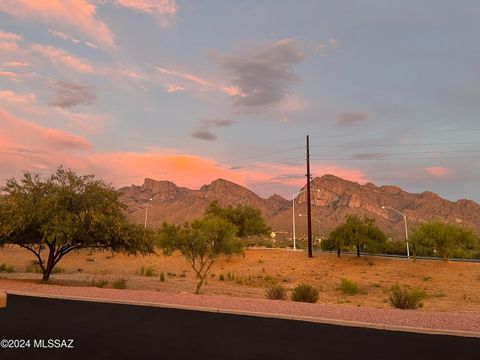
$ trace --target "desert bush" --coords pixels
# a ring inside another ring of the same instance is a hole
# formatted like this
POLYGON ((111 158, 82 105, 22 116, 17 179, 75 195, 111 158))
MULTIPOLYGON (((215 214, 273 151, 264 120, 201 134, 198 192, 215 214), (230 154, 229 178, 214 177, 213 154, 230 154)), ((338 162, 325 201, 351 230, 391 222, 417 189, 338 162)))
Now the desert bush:
POLYGON ((108 281, 106 280, 100 279, 102 280, 97 280, 93 279, 90 284, 93 287, 104 288, 108 283, 108 281))
POLYGON ((42 273, 42 271, 39 265, 39 264, 38 260, 31 260, 27 266, 26 267, 26 272, 29 273, 42 273))
POLYGON ((119 278, 113 282, 113 287, 116 289, 125 289, 128 287, 126 286, 127 280, 123 278, 119 278))
POLYGON ((301 302, 314 303, 318 301, 319 295, 319 291, 316 287, 306 284, 300 284, 293 289, 291 297, 293 301, 301 302))
POLYGON ((56 273, 60 273, 65 272, 65 269, 61 267, 57 266, 55 267, 51 270, 52 275, 53 274, 56 273))
POLYGON ((223 273, 219 275, 219 280, 221 281, 225 281, 225 277, 223 273))
POLYGON ((359 291, 357 284, 357 283, 348 279, 342 279, 339 289, 344 293, 348 295, 356 295, 359 291))
POLYGON ((10 273, 14 272, 14 266, 6 264, 7 263, 3 263, 1 264, 0 265, 0 272, 5 272, 10 273))
POLYGON ((146 267, 142 266, 140 270, 140 275, 150 277, 155 276, 155 269, 152 267, 146 267))
POLYGON ((391 289, 390 294, 388 298, 388 303, 392 306, 396 308, 403 309, 415 309, 423 306, 422 300, 427 296, 423 290, 415 289, 410 290, 404 287, 403 288, 396 284, 391 289))
POLYGON ((266 288, 266 296, 268 299, 275 300, 286 300, 287 298, 287 290, 283 285, 279 284, 275 284, 270 286, 266 288))
POLYGON ((164 282, 165 280, 165 275, 163 271, 160 273, 160 282, 164 282))

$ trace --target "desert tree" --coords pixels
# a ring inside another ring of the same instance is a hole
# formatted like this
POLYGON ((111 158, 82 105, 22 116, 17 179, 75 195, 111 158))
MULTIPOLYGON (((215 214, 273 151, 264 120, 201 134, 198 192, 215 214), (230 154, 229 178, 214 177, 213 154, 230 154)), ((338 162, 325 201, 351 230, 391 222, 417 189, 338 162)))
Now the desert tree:
POLYGON ((417 251, 425 250, 429 252, 435 249, 445 262, 455 253, 464 252, 468 253, 469 252, 473 253, 478 247, 478 241, 473 231, 457 224, 451 224, 442 222, 438 220, 432 220, 423 224, 413 231, 411 238, 412 243, 417 251))
POLYGON ((119 199, 119 193, 111 186, 91 175, 79 176, 73 170, 60 167, 46 179, 41 179, 39 175, 25 172, 20 180, 13 178, 7 180, 5 186, 1 189, 4 194, 0 200, 0 245, 15 244, 29 251, 34 255, 43 274, 42 282, 48 281, 53 269, 64 256, 73 251, 85 248, 98 249, 108 249, 112 251, 124 251, 128 253, 148 253, 153 251, 153 244, 149 235, 141 226, 130 224, 126 221, 124 214, 125 206, 119 199))
POLYGON ((229 222, 219 217, 213 216, 210 216, 195 220, 190 224, 180 226, 164 223, 158 232, 158 244, 166 255, 170 255, 176 251, 178 251, 184 256, 191 266, 195 273, 198 280, 196 288, 195 294, 199 294, 202 286, 210 273, 215 262, 221 254, 228 254, 239 253, 243 250, 241 243, 236 236, 237 228, 229 222))
POLYGON ((338 257, 340 257, 341 249, 348 246, 355 246, 357 257, 360 257, 360 253, 362 248, 371 253, 376 252, 384 246, 387 240, 386 236, 375 224, 375 220, 366 216, 362 218, 356 215, 348 215, 345 222, 332 231, 329 236, 328 241, 326 245, 331 249, 336 248, 338 257))
POLYGON ((237 230, 236 236, 243 238, 254 235, 265 235, 269 234, 271 230, 267 225, 259 208, 248 206, 239 206, 223 208, 219 206, 217 201, 213 201, 208 207, 205 212, 205 217, 213 216, 221 218, 236 226, 237 230))

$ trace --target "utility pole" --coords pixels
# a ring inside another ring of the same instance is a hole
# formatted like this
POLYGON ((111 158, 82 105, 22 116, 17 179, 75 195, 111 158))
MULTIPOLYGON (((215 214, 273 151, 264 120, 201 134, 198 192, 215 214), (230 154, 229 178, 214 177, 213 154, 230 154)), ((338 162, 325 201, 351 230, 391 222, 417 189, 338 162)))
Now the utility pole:
POLYGON ((308 257, 313 257, 312 242, 312 228, 311 207, 311 193, 310 182, 311 178, 310 171, 310 164, 309 160, 310 156, 309 149, 309 135, 306 135, 306 150, 307 178, 307 213, 308 235, 308 257))

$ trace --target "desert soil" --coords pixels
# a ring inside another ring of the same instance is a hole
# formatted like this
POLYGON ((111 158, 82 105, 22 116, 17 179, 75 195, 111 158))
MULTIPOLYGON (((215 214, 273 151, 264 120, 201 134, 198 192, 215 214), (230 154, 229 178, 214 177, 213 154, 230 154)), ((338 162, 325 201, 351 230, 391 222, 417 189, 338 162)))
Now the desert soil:
POLYGON ((415 262, 401 259, 344 256, 337 258, 335 254, 322 253, 309 260, 301 251, 262 249, 247 249, 244 256, 240 255, 219 258, 201 296, 191 295, 195 288, 196 281, 193 271, 185 260, 179 255, 167 257, 162 255, 140 256, 130 256, 102 251, 93 252, 84 250, 67 255, 59 264, 63 272, 53 274, 49 285, 39 285, 40 273, 25 272, 34 257, 25 250, 11 245, 0 249, 0 262, 14 267, 14 272, 0 272, 0 289, 42 293, 154 302, 223 308, 304 316, 310 316, 406 326, 472 331, 480 333, 480 263, 468 263, 419 260, 415 262), (265 300, 265 287, 274 282, 280 283, 290 289, 302 282, 317 286, 320 290, 319 304, 301 304, 290 301, 277 301, 265 300), (386 300, 391 286, 397 283, 412 288, 423 289, 427 294, 423 308, 413 311, 393 310, 386 300), (338 289, 342 279, 347 279, 357 282, 360 292, 356 295, 348 296, 338 289), (127 279, 127 290, 112 289, 113 282, 120 278, 127 279), (102 289, 91 286, 93 280, 98 282, 102 280, 109 283, 102 289), (143 272, 154 272, 153 276, 141 275, 143 266, 143 272), (164 272, 165 282, 160 282, 160 272, 164 272))

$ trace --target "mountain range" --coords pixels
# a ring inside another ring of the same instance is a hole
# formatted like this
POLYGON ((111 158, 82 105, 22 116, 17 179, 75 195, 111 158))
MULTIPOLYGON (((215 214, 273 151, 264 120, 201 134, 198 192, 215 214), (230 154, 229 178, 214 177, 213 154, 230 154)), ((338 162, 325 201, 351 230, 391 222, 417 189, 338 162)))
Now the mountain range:
MULTIPOLYGON (((389 185, 379 186, 369 183, 363 185, 331 175, 314 178, 311 183, 312 211, 314 233, 325 235, 345 220, 345 215, 352 214, 365 215, 375 218, 377 223, 391 238, 404 238, 404 219, 399 213, 386 208, 393 208, 405 214, 409 226, 413 227, 428 219, 436 219, 465 225, 473 229, 476 233, 480 235, 480 205, 470 200, 462 199, 454 202, 444 199, 432 192, 412 193, 407 192, 398 187, 389 185)), ((180 224, 202 216, 208 205, 213 201, 217 201, 221 207, 240 205, 252 206, 260 209, 268 224, 276 231, 292 231, 292 201, 275 194, 266 199, 259 196, 247 188, 223 179, 218 179, 196 190, 180 187, 169 181, 158 181, 146 178, 142 186, 134 185, 119 189, 122 201, 128 206, 127 215, 129 219, 137 223, 144 223, 146 209, 148 205, 148 227, 153 228, 159 227, 164 221, 180 224)), ((306 232, 306 192, 303 187, 295 200, 296 225, 299 234, 306 232)))

